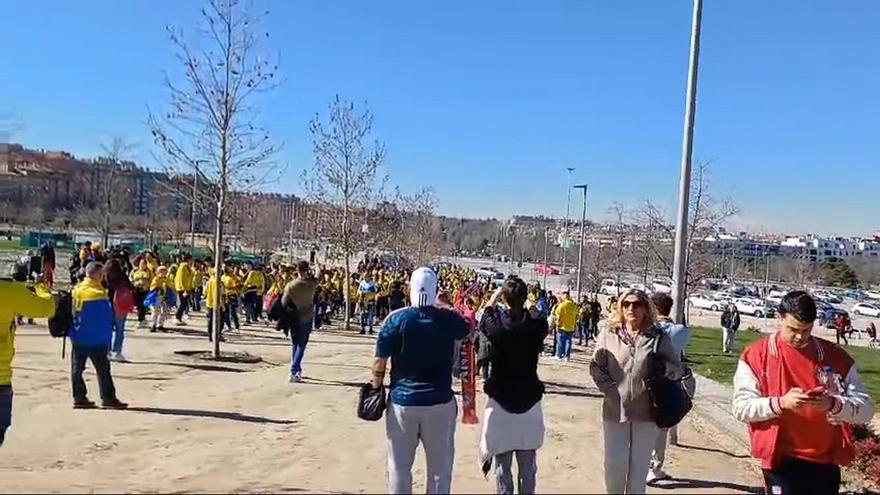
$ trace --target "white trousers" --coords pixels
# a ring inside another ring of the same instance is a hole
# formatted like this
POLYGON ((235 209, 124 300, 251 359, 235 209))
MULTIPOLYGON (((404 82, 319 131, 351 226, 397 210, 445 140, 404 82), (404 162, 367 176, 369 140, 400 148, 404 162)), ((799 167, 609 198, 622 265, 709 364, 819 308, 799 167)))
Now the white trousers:
POLYGON ((659 429, 654 422, 628 422, 624 423, 604 421, 603 426, 603 432, 605 447, 605 478, 606 492, 610 494, 644 494, 646 489, 646 479, 651 461, 651 455, 657 441, 659 429))
POLYGON ((454 438, 457 415, 457 404, 454 398, 447 403, 430 406, 400 406, 389 402, 386 414, 386 431, 388 443, 388 491, 393 494, 412 494, 412 467, 417 447, 420 442, 424 448, 426 459, 426 494, 446 494, 450 493, 454 456, 454 438))

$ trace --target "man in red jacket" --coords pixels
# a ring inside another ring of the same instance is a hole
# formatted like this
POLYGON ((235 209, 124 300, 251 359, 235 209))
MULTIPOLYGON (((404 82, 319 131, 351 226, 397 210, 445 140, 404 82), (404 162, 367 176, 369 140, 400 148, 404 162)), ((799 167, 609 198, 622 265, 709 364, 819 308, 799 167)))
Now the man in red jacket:
POLYGON ((741 356, 734 379, 733 414, 749 426, 752 455, 761 460, 768 494, 777 495, 820 493, 838 493, 840 481, 840 466, 851 462, 854 453, 849 425, 868 423, 874 416, 874 404, 865 389, 853 360, 841 347, 811 335, 817 312, 815 303, 810 295, 802 291, 792 291, 784 297, 778 309, 778 331, 750 345, 741 356))

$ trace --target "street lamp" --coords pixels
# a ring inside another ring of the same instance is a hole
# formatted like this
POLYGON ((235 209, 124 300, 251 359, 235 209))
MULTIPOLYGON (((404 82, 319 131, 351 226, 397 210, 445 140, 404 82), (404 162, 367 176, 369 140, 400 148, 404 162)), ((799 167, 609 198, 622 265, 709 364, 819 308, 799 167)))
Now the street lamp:
POLYGON ((572 174, 575 169, 572 167, 567 167, 568 174, 567 191, 566 215, 564 220, 562 234, 561 238, 562 242, 562 264, 561 271, 564 278, 566 271, 567 237, 567 229, 570 216, 571 186, 571 180, 572 174))
POLYGON ((673 269, 673 295, 674 299, 673 318, 676 323, 685 323, 685 307, 687 264, 687 246, 688 212, 691 176, 691 166, 693 150, 693 140, 699 55, 702 8, 702 0, 694 0, 686 98, 686 110, 683 135, 679 200, 675 236, 675 251, 673 269))
POLYGON ((579 302, 581 299, 582 272, 583 268, 584 247, 585 241, 585 228, 587 208, 587 196, 588 184, 575 185, 573 189, 581 189, 583 193, 583 204, 580 231, 580 238, 576 285, 577 299, 579 302))

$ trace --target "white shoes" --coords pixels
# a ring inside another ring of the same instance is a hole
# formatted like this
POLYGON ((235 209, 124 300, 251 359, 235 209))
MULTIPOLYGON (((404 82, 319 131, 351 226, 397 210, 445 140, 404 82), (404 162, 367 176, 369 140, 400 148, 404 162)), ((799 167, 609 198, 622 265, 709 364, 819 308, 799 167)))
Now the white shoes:
POLYGON ((649 484, 655 483, 662 480, 667 480, 671 477, 661 469, 663 468, 650 468, 645 481, 649 484))
POLYGON ((300 372, 299 373, 293 374, 289 375, 288 383, 301 383, 303 380, 300 372))
POLYGON ((129 362, 127 358, 121 353, 110 352, 109 355, 109 359, 112 361, 122 363, 127 363, 129 362))

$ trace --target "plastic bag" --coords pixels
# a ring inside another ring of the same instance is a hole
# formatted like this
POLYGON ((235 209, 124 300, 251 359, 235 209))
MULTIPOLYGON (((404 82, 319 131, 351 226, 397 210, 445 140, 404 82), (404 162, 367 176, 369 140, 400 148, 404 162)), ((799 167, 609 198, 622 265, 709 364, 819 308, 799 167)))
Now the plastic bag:
POLYGON ((361 419, 368 421, 377 421, 382 418, 386 405, 386 395, 384 385, 374 389, 371 383, 367 383, 362 386, 359 393, 359 398, 357 408, 357 416, 361 419))

